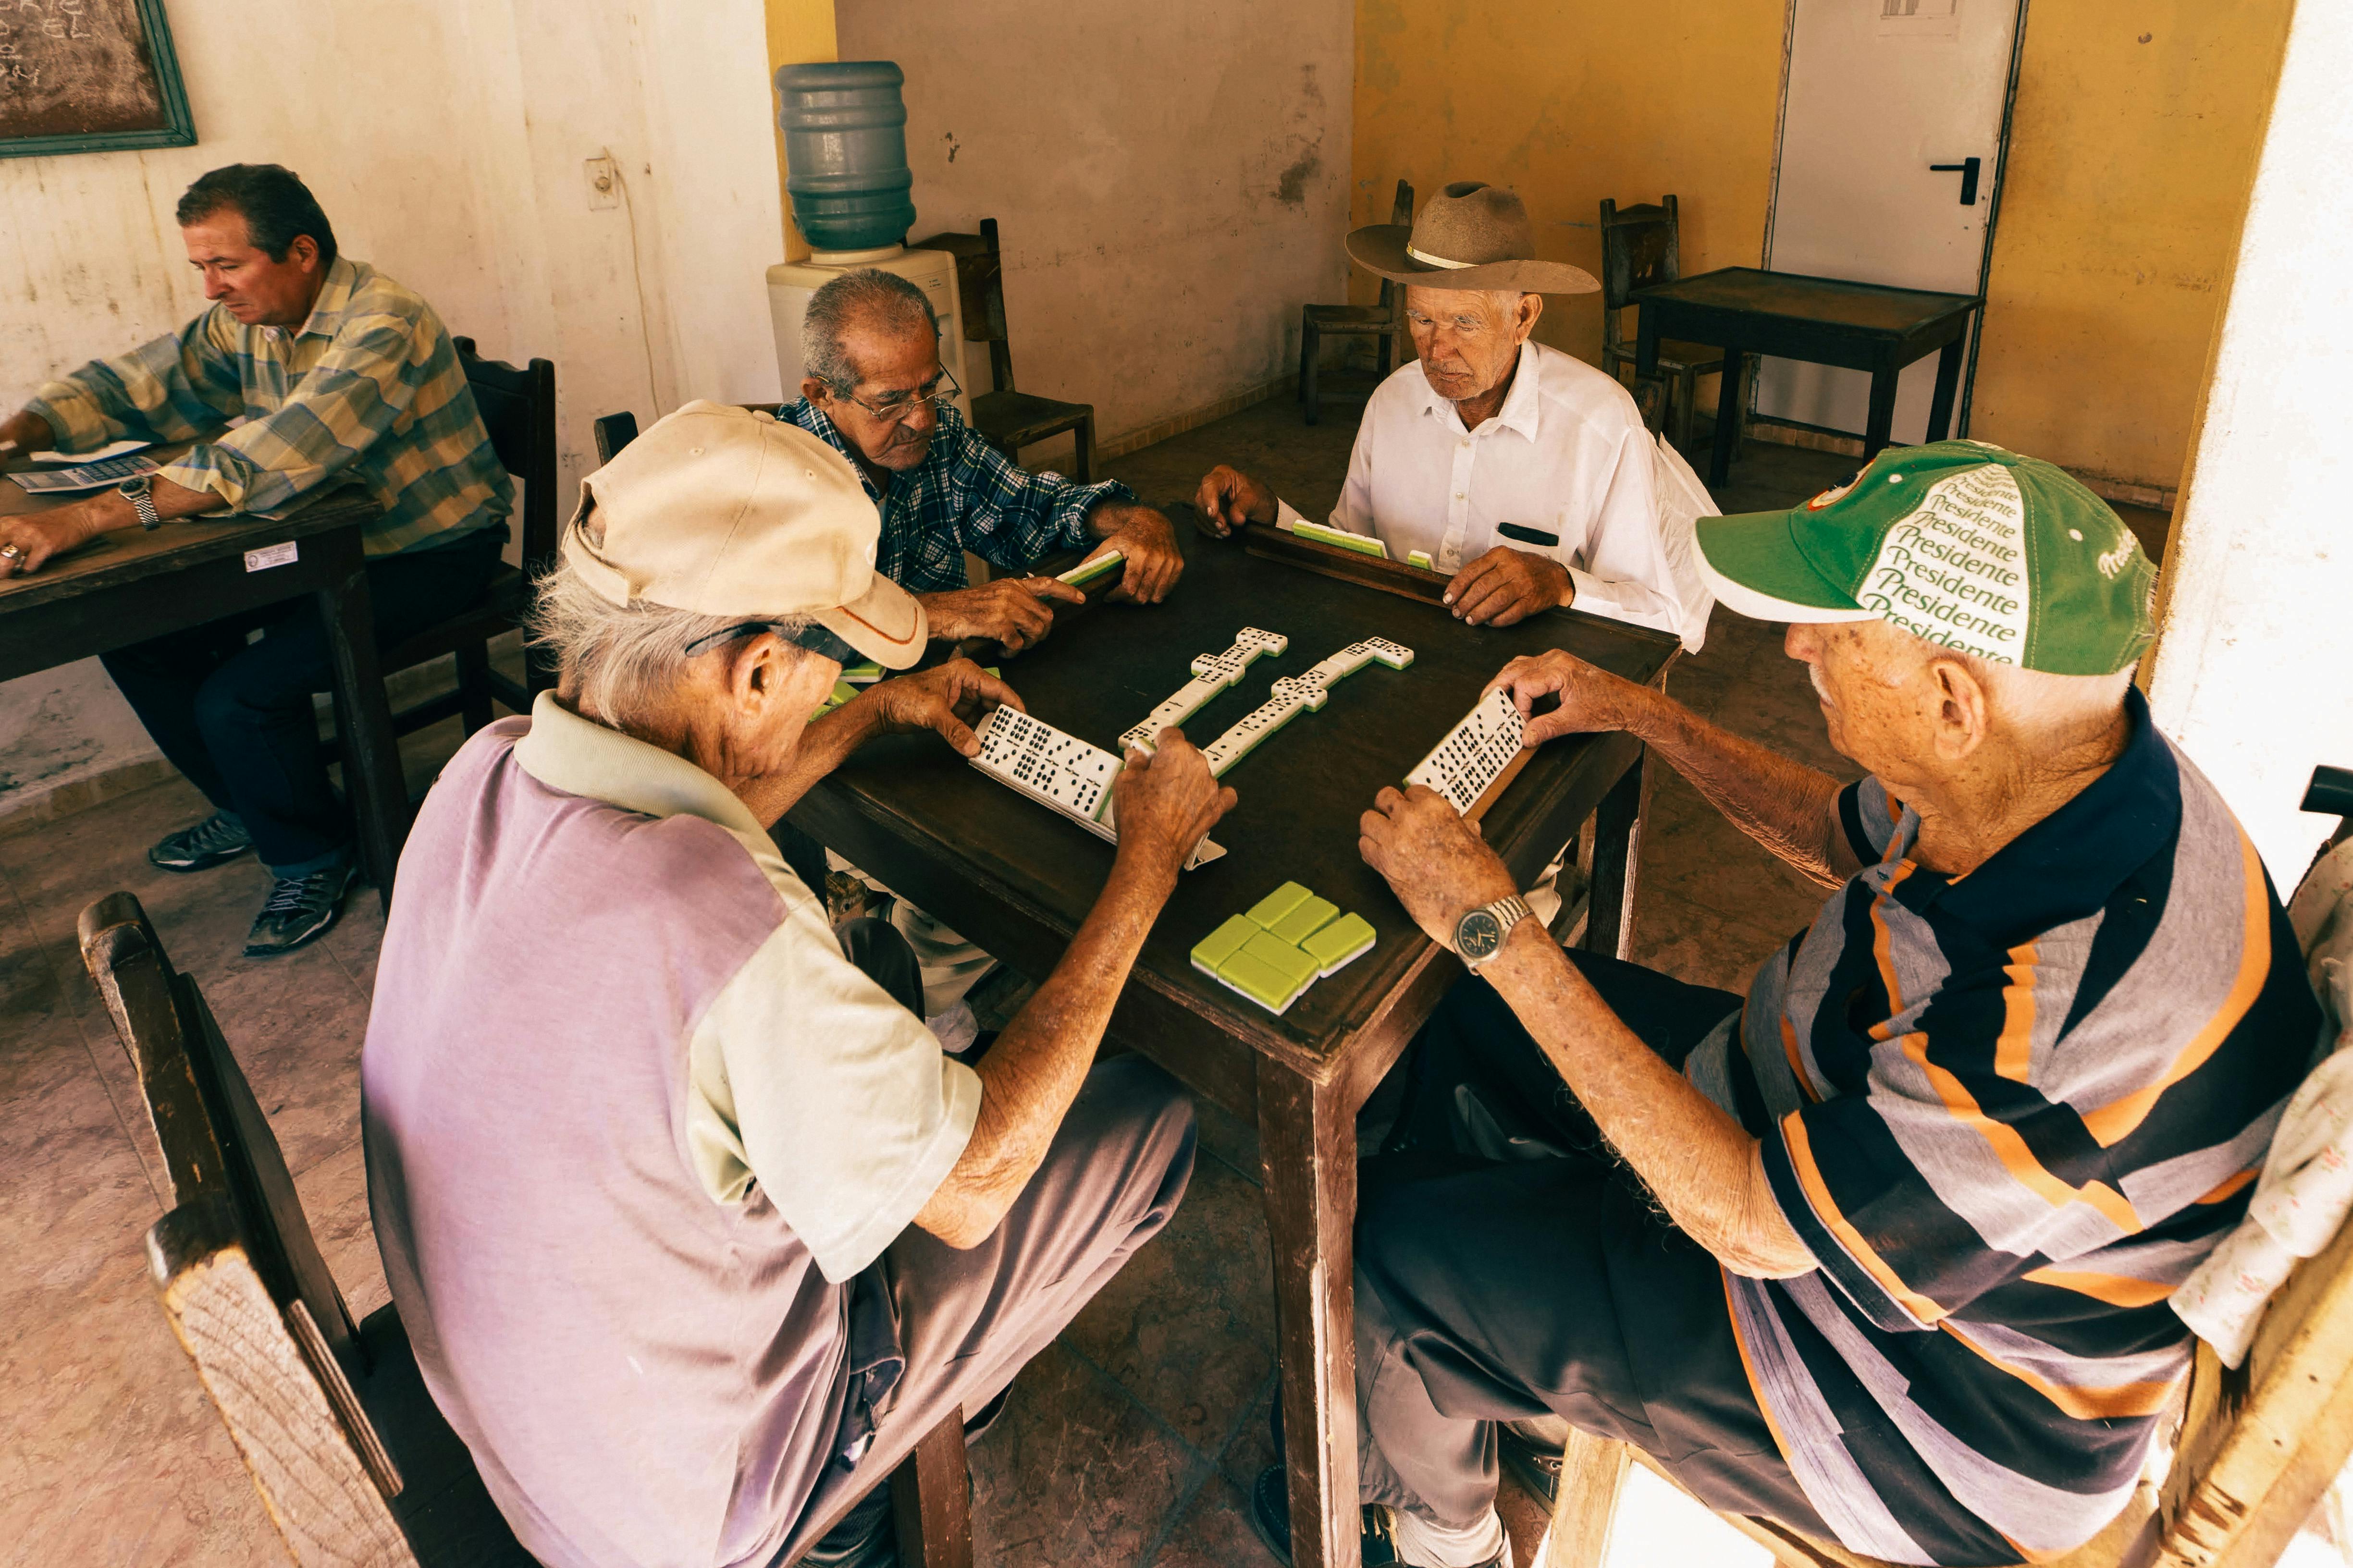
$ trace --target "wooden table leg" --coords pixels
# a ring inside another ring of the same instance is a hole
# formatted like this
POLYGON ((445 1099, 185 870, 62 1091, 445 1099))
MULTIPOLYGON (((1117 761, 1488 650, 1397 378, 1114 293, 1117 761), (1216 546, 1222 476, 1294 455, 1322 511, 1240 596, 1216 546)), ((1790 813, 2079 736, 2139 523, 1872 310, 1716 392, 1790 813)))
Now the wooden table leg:
POLYGON ((386 690, 378 662, 364 557, 356 528, 319 536, 318 547, 331 561, 330 581, 313 595, 327 636, 335 676, 346 788, 357 819, 362 861, 376 883, 383 906, 388 910, 397 859, 408 823, 407 801, 386 690))
POLYGON ((1729 466, 1740 438, 1746 363, 1746 353, 1736 345, 1725 345, 1720 384, 1719 399, 1711 459, 1709 484, 1711 489, 1722 489, 1728 479, 1729 466))
POLYGON ((1360 1568, 1358 1482, 1354 1372, 1352 1228, 1357 1195, 1354 1111, 1338 1086, 1317 1086, 1268 1057, 1258 1059, 1259 1124, 1278 1309, 1284 1442, 1294 1568, 1360 1568))
POLYGON ((1863 458, 1866 464, 1891 443, 1894 416, 1902 367, 1883 361, 1873 372, 1863 458))
POLYGON ((1950 434, 1968 336, 1967 331, 1946 343, 1940 351, 1926 438, 1930 442, 1945 441, 1950 434))
POLYGON ((1586 925, 1579 946, 1586 951, 1622 959, 1628 958, 1632 934, 1631 916, 1639 861, 1642 814, 1644 760, 1640 754, 1601 801, 1595 816, 1595 838, 1586 925))

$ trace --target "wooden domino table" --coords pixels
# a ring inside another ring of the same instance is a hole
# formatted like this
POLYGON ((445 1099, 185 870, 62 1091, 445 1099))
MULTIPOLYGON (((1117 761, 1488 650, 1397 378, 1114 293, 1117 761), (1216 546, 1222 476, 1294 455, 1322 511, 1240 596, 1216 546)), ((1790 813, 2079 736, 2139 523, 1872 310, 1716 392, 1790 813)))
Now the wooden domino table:
MULTIPOLYGON (((1668 636, 1573 612, 1552 612, 1507 629, 1466 627, 1432 602, 1442 579, 1381 562, 1342 563, 1254 529, 1246 542, 1208 540, 1179 520, 1187 572, 1167 602, 1151 608, 1093 604, 1064 613, 1042 646, 1004 665, 1004 676, 1039 718, 1103 748, 1187 681, 1195 656, 1228 648, 1244 626, 1287 636, 1287 653, 1261 658, 1185 726, 1203 746, 1266 700, 1271 685, 1358 639, 1384 636, 1415 650, 1410 669, 1367 669, 1334 687, 1323 710, 1302 714, 1227 773, 1240 804, 1213 832, 1227 856, 1184 875, 1149 939, 1112 1021, 1113 1037, 1259 1127, 1277 1289, 1295 1561, 1303 1568, 1355 1568, 1358 1562, 1351 1233, 1356 1200, 1355 1115, 1446 990, 1464 974, 1459 961, 1424 938, 1357 850, 1357 818, 1381 785, 1397 782, 1470 710, 1482 687, 1511 657, 1558 647, 1637 682, 1659 681, 1678 648, 1668 636), (1276 1017, 1192 967, 1188 952, 1206 934, 1287 880, 1298 880, 1375 924, 1376 946, 1276 1017)), ((1101 889, 1114 847, 983 774, 928 735, 874 742, 803 798, 790 820, 1023 974, 1047 974, 1101 889)), ((1484 832, 1524 886, 1599 812, 1587 947, 1618 952, 1640 824, 1641 747, 1618 734, 1561 740, 1540 751, 1484 816, 1484 832)))

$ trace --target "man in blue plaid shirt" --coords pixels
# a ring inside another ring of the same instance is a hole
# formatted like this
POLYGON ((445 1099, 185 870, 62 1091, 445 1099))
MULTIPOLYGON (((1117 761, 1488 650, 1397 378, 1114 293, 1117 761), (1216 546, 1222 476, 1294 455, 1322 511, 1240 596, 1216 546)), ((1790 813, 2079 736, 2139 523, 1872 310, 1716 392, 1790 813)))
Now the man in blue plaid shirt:
POLYGON ((1039 640, 1052 626, 1048 600, 1082 601, 1084 594, 1049 576, 1004 577, 977 587, 966 587, 965 550, 1008 573, 1028 573, 1041 557, 1093 543, 1123 552, 1126 570, 1112 598, 1152 605, 1166 596, 1184 567, 1169 521, 1114 480, 1082 486, 1053 473, 1031 474, 1014 465, 974 433, 951 404, 929 300, 918 286, 892 273, 866 268, 844 274, 816 291, 804 321, 804 396, 783 408, 781 416, 828 442, 850 458, 882 516, 876 567, 923 602, 934 638, 989 637, 1016 653, 1039 640))

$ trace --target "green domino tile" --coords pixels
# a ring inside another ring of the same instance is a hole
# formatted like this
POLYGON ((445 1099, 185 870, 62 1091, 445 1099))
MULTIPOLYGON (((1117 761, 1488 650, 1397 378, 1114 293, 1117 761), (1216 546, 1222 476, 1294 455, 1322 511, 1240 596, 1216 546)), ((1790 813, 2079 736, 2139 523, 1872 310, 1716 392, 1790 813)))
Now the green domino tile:
POLYGON ((1221 964, 1245 943, 1250 936, 1258 933, 1260 928, 1245 915, 1230 916, 1218 928, 1191 950, 1191 960, 1194 965, 1214 975, 1221 964))
POLYGON ((878 662, 870 660, 844 668, 840 674, 840 680, 853 686, 861 686, 874 683, 883 679, 885 673, 878 662))
POLYGON ((845 681, 838 680, 833 687, 829 700, 832 704, 837 706, 854 700, 859 694, 859 689, 845 681))
POLYGON ((1218 979, 1272 1012, 1281 1014, 1303 988, 1304 982, 1294 981, 1285 973, 1253 958, 1246 950, 1230 955, 1218 970, 1218 979))
POLYGON ((1377 538, 1359 535, 1326 526, 1300 521, 1293 525, 1294 535, 1380 559, 1388 559, 1385 542, 1377 538))
POLYGON ((1336 905, 1328 900, 1311 894, 1309 898, 1267 928, 1276 937, 1295 946, 1303 946, 1306 939, 1324 926, 1339 912, 1336 905))
POLYGON ((1058 580, 1067 584, 1082 588, 1104 576, 1121 565, 1124 560, 1124 552, 1114 550, 1060 574, 1058 580))
POLYGON ((1328 975, 1366 952, 1374 944, 1376 934, 1369 923, 1357 914, 1345 913, 1300 942, 1301 949, 1317 962, 1322 975, 1328 975))
POLYGON ((1286 881, 1248 910, 1248 918, 1261 927, 1271 929, 1281 920, 1314 897, 1304 886, 1294 881, 1286 881))
POLYGON ((1316 977, 1317 966, 1314 961, 1295 946, 1274 937, 1271 932, 1260 931, 1247 940, 1239 953, 1283 973, 1294 985, 1303 986, 1316 977))
POLYGON ((1435 570, 1433 560, 1426 552, 1417 550, 1409 552, 1407 559, 1409 564, 1426 570, 1435 570))

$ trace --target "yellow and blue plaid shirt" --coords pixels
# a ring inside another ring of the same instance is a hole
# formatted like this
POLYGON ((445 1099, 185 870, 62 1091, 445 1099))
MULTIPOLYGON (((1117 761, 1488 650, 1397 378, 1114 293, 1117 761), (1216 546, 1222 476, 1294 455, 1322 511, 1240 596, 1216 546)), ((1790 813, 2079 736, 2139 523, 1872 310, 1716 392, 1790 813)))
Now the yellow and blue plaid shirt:
POLYGON ((122 439, 162 442, 195 440, 234 418, 243 422, 161 468, 157 477, 191 489, 211 490, 239 512, 281 514, 306 493, 348 470, 362 479, 383 512, 364 531, 367 554, 383 556, 505 520, 512 506, 512 482, 493 450, 447 331, 423 298, 362 262, 340 257, 331 264, 309 318, 299 330, 243 325, 220 306, 210 308, 178 333, 163 336, 114 359, 96 361, 41 388, 27 408, 48 422, 61 453, 87 452, 122 439))

